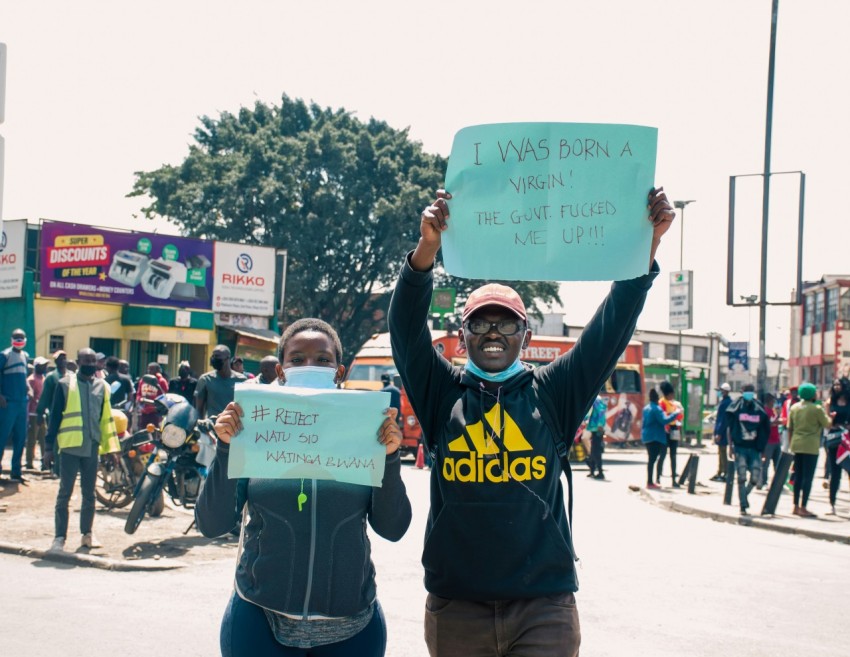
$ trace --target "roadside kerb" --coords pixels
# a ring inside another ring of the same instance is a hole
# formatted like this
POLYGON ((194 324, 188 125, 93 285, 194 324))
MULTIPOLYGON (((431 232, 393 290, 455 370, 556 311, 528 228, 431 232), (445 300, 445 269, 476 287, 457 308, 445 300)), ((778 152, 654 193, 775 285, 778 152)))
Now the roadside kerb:
POLYGON ((120 560, 73 552, 44 550, 22 545, 4 542, 0 541, 0 552, 37 559, 47 560, 106 570, 126 572, 133 571, 162 571, 186 567, 190 564, 174 559, 120 560))
POLYGON ((850 544, 850 536, 842 535, 800 527, 779 524, 782 520, 775 517, 743 516, 697 508, 672 500, 657 499, 653 493, 645 488, 640 489, 641 498, 668 510, 727 523, 754 527, 782 533, 799 535, 821 540, 850 544))

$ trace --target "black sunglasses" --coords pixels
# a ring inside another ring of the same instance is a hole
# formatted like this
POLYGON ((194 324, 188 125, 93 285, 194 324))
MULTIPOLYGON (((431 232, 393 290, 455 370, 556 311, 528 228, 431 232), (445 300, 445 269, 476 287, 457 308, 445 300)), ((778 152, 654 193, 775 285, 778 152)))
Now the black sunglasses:
POLYGON ((504 336, 512 336, 524 329, 524 324, 522 321, 509 319, 496 322, 492 322, 482 319, 473 319, 467 321, 465 325, 472 334, 479 335, 484 335, 490 332, 494 327, 498 333, 504 336))

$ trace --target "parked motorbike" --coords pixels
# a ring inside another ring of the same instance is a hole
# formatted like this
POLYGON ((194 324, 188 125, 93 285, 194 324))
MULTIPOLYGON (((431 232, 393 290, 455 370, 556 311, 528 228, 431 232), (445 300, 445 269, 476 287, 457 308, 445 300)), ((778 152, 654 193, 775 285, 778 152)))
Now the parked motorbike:
MULTIPOLYGON (((128 417, 122 408, 113 408, 112 412, 121 448, 120 454, 103 454, 99 460, 95 490, 96 499, 108 509, 122 508, 130 504, 139 481, 144 472, 148 460, 154 449, 153 435, 157 428, 151 426, 132 434, 128 432, 128 417)), ((162 500, 154 509, 157 516, 161 513, 163 505, 162 500)))
POLYGON ((214 444, 209 435, 209 421, 199 421, 195 408, 181 395, 166 393, 155 400, 161 415, 165 418, 161 430, 155 433, 153 442, 155 449, 142 476, 135 489, 135 500, 125 523, 125 533, 134 534, 147 512, 153 516, 154 506, 164 491, 176 505, 193 508, 197 501, 215 452, 214 444))

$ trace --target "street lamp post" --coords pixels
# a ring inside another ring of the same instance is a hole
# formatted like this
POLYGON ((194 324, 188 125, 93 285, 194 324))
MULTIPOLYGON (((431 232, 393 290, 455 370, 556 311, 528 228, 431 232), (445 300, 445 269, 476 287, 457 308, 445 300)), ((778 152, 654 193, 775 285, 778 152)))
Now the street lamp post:
MULTIPOLYGON (((688 204, 695 202, 694 200, 677 200, 673 202, 675 208, 681 210, 680 231, 680 262, 679 271, 683 271, 683 253, 684 221, 685 209, 688 204)), ((683 376, 682 361, 682 330, 678 330, 678 366, 679 388, 679 399, 683 401, 685 388, 683 376)))

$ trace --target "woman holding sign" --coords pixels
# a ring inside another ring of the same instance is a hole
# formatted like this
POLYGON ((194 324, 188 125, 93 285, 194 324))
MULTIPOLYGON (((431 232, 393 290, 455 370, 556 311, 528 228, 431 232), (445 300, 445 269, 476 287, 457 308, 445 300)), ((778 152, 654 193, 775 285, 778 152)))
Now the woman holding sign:
MULTIPOLYGON (((381 657, 386 647, 386 625, 377 597, 366 522, 382 537, 395 542, 405 534, 411 520, 411 507, 400 474, 401 433, 395 421, 396 409, 389 409, 378 433, 378 441, 387 447, 383 486, 376 488, 325 480, 273 479, 229 479, 227 474, 230 440, 242 430, 242 409, 234 401, 218 417, 214 429, 218 437, 217 454, 195 511, 200 532, 210 537, 226 534, 244 517, 234 590, 223 619, 220 636, 222 655, 347 656, 381 657)), ((292 324, 280 338, 277 372, 280 384, 312 388, 334 388, 344 377, 341 345, 335 329, 319 319, 302 319, 292 324)))

